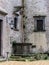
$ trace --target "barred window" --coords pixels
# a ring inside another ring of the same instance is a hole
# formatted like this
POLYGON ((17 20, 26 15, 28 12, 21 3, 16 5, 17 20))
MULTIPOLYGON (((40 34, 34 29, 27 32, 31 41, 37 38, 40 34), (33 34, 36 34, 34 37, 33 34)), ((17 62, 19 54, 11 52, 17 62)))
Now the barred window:
POLYGON ((15 16, 14 21, 14 28, 17 29, 17 18, 15 16))
POLYGON ((34 31, 45 31, 45 17, 42 16, 38 17, 40 16, 34 18, 35 21, 34 22, 34 31))
POLYGON ((18 26, 17 28, 18 22, 18 17, 15 17, 14 20, 14 30, 18 30, 18 26))
POLYGON ((37 31, 43 31, 44 30, 43 26, 44 26, 43 20, 37 20, 37 31))

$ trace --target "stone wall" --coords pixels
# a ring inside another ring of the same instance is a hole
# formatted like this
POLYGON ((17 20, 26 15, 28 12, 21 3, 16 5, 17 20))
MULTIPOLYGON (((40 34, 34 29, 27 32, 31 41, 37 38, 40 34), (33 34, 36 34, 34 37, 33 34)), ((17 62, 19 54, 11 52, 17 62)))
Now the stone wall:
POLYGON ((46 7, 47 5, 47 15, 45 25, 46 23, 46 35, 47 41, 48 47, 47 45, 49 51, 49 1, 47 0, 46 4, 47 2, 46 7))
MULTIPOLYGON (((47 7, 46 4, 47 6, 47 1, 43 0, 25 0, 25 13, 27 14, 25 14, 27 17, 25 25, 26 25, 26 31, 25 29, 26 34, 25 32, 27 38, 26 41, 26 42, 30 43, 29 42, 33 44, 34 45, 36 45, 36 47, 35 51, 38 51, 38 53, 41 46, 42 46, 44 52, 48 50, 47 45, 47 41, 46 34, 47 30, 46 28, 46 32, 38 32, 40 33, 36 32, 33 32, 34 28, 34 20, 33 16, 40 16, 38 15, 43 16, 43 15, 46 16, 45 20, 45 24, 47 20, 47 13, 48 15, 47 11, 47 7), (39 39, 40 39, 40 40, 39 41, 39 39), (45 41, 44 42, 44 40, 45 40, 45 41)), ((46 27, 46 24, 45 25, 46 27)))
POLYGON ((2 45, 3 43, 2 48, 2 55, 6 57, 7 56, 6 52, 9 52, 9 56, 11 54, 12 50, 12 46, 11 41, 16 40, 17 42, 21 42, 21 28, 20 30, 21 26, 20 28, 21 24, 20 25, 21 21, 21 16, 19 16, 18 25, 18 27, 19 31, 17 31, 11 30, 10 25, 12 19, 13 21, 14 17, 13 13, 14 9, 14 6, 20 6, 21 5, 21 1, 19 0, 7 0, 3 1, 5 0, 0 0, 0 7, 1 7, 6 10, 4 11, 7 11, 8 15, 4 16, 5 15, 1 15, 0 17, 3 16, 2 20, 3 18, 3 28, 2 41, 2 45), (13 35, 13 40, 11 40, 11 38, 13 35))
MULTIPOLYGON (((25 22, 25 35, 26 39, 25 42, 29 43, 33 43, 31 44, 36 45, 36 47, 33 51, 32 49, 30 50, 35 52, 36 50, 36 52, 39 51, 39 50, 41 47, 42 46, 43 51, 47 51, 47 43, 49 47, 49 1, 47 0, 48 1, 44 0, 25 0, 24 4, 25 6, 24 10, 26 10, 24 12, 26 17, 25 22), (45 24, 46 32, 41 32, 37 33, 33 32, 34 28, 34 20, 33 16, 38 16, 39 15, 46 15, 45 23, 46 25, 45 24)), ((7 11, 8 13, 8 15, 6 16, 2 16, 4 17, 3 21, 4 19, 3 23, 4 27, 3 25, 3 36, 2 34, 3 38, 3 43, 2 41, 3 45, 3 52, 2 53, 5 57, 6 55, 7 49, 9 53, 10 52, 11 54, 11 50, 12 44, 10 44, 10 42, 16 40, 17 44, 18 42, 22 42, 22 35, 21 31, 22 33, 21 26, 21 20, 22 22, 21 18, 21 14, 18 18, 18 27, 19 31, 17 31, 11 30, 9 23, 12 22, 10 21, 14 19, 13 10, 14 12, 14 6, 21 6, 22 4, 22 0, 7 0, 3 1, 5 0, 0 0, 0 7, 1 7, 7 11), (12 39, 11 41, 11 37, 13 37, 12 39)))

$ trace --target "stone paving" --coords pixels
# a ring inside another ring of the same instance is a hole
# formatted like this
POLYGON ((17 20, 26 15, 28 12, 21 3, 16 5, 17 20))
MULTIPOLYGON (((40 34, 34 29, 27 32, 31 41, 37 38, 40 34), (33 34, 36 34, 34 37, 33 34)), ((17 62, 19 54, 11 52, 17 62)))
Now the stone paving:
POLYGON ((46 61, 43 60, 39 61, 27 62, 29 61, 25 62, 19 61, 12 61, 0 62, 0 65, 49 65, 49 61, 47 59, 46 61))

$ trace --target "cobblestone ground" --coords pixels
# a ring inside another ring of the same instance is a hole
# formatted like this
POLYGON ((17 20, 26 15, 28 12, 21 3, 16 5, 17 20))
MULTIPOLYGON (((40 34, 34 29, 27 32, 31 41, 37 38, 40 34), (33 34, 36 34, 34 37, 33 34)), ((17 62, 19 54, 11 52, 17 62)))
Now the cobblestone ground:
POLYGON ((28 62, 16 61, 12 61, 0 62, 0 65, 49 65, 49 61, 48 60, 46 61, 36 61, 30 62, 26 61, 28 62))

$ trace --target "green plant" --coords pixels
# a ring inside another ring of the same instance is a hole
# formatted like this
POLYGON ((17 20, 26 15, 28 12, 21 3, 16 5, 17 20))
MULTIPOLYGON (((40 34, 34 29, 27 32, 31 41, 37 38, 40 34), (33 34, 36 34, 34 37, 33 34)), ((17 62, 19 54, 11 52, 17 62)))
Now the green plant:
POLYGON ((46 54, 42 54, 41 59, 46 60, 48 59, 48 55, 46 54))
POLYGON ((30 61, 41 60, 45 60, 49 59, 49 58, 48 54, 40 53, 33 53, 35 54, 31 54, 25 55, 25 54, 18 56, 12 55, 10 58, 10 60, 17 61, 30 61))

